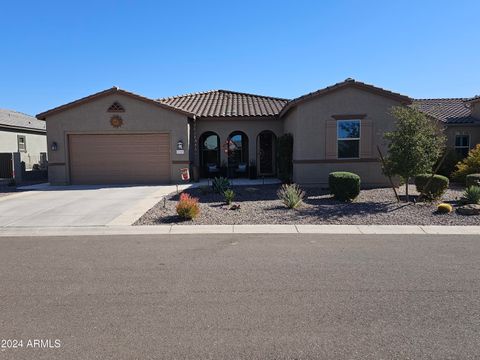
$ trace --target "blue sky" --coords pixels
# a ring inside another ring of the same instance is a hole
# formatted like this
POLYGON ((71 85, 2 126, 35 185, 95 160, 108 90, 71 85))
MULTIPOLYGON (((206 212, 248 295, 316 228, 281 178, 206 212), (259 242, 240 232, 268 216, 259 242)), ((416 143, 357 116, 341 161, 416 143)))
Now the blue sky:
POLYGON ((469 97, 480 93, 479 1, 344 1, 340 0, 310 1, 207 1, 0 1, 0 42, 2 49, 0 60, 0 107, 34 114, 115 85, 121 88, 154 98, 213 89, 227 89, 290 98, 336 83, 350 77, 414 97, 469 97))

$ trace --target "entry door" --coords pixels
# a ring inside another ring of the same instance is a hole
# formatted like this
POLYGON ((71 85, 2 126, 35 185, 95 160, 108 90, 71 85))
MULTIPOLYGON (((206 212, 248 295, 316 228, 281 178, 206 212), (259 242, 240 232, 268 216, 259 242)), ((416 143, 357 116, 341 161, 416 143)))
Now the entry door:
POLYGON ((258 152, 258 163, 259 167, 258 171, 260 175, 275 175, 275 135, 270 132, 261 132, 258 137, 258 146, 257 144, 258 152))
POLYGON ((170 143, 168 134, 97 134, 93 135, 69 135, 70 182, 74 184, 145 184, 166 183, 170 182, 170 143))

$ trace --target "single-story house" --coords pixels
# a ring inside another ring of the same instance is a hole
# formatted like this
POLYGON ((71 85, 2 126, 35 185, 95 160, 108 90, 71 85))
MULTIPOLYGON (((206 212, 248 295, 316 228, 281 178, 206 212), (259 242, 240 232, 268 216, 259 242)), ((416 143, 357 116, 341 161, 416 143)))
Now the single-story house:
POLYGON ((42 165, 46 160, 47 149, 46 130, 46 126, 45 121, 39 120, 34 117, 18 112, 4 109, 0 109, 0 178, 9 178, 13 176, 12 153, 20 153, 19 160, 25 163, 25 169, 30 170, 35 164, 42 165))
POLYGON ((240 176, 245 175, 249 167, 255 165, 258 176, 276 176, 276 139, 283 134, 292 133, 294 142, 293 155, 293 181, 303 184, 326 184, 329 172, 339 170, 351 171, 360 175, 364 184, 370 186, 388 185, 388 181, 382 173, 377 147, 385 154, 387 149, 383 134, 394 129, 395 120, 389 112, 392 106, 416 106, 445 127, 449 145, 463 153, 480 141, 480 98, 464 99, 416 99, 351 79, 291 100, 224 90, 209 91, 159 99, 150 99, 115 87, 38 114, 37 119, 46 120, 49 157, 49 181, 54 184, 83 184, 162 183, 180 182, 181 168, 198 169, 201 177, 218 175, 221 168, 228 168, 231 175, 240 176))

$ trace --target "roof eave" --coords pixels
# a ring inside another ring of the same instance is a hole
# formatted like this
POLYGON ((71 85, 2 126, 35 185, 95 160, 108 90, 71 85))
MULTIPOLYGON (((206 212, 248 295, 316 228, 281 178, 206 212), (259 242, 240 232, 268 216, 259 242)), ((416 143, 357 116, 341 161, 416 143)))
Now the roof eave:
POLYGON ((29 127, 16 126, 4 124, 0 123, 0 128, 16 130, 23 131, 35 132, 40 133, 46 133, 46 129, 41 129, 29 127))
POLYGON ((81 105, 99 98, 114 94, 118 94, 126 96, 154 105, 158 106, 167 110, 174 111, 182 114, 189 117, 195 117, 195 114, 184 110, 173 107, 155 100, 144 97, 124 90, 122 90, 117 87, 113 87, 108 89, 107 89, 88 96, 63 105, 59 106, 36 115, 36 118, 40 120, 46 120, 46 118, 59 113, 81 105))
POLYGON ((292 100, 286 104, 280 112, 279 116, 282 117, 291 109, 299 104, 309 100, 318 96, 323 96, 347 87, 352 87, 360 89, 385 97, 393 99, 399 102, 404 105, 410 105, 413 101, 410 97, 392 92, 375 86, 352 80, 346 80, 346 81, 303 95, 297 98, 292 100))

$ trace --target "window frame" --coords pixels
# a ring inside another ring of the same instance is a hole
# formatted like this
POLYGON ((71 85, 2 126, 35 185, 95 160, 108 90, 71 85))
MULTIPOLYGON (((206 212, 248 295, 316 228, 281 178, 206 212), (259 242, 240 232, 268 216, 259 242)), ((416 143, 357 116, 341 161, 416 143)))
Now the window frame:
POLYGON ((351 160, 360 159, 361 134, 362 130, 361 119, 357 118, 354 118, 350 119, 337 119, 336 126, 336 155, 337 159, 342 160, 351 160), (339 138, 339 124, 342 122, 353 122, 351 121, 355 121, 359 123, 359 137, 357 138, 339 138), (342 141, 358 141, 358 157, 340 157, 339 154, 339 143, 340 139, 342 141))
POLYGON ((18 152, 27 152, 26 137, 25 135, 17 135, 17 146, 18 152), (23 150, 20 145, 20 140, 23 139, 23 150))
MULTIPOLYGON (((467 154, 464 156, 468 156, 468 152, 469 152, 471 148, 470 146, 471 142, 471 138, 470 134, 457 134, 455 135, 454 144, 454 149, 456 153, 460 155, 460 152, 457 150, 467 149, 467 154), (468 141, 468 144, 465 146, 457 146, 457 138, 459 138, 460 137, 467 137, 468 141)), ((461 154, 462 156, 464 155, 462 154, 461 154)))

